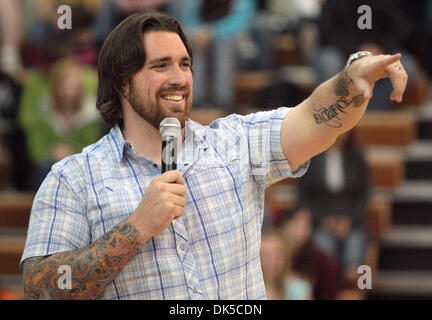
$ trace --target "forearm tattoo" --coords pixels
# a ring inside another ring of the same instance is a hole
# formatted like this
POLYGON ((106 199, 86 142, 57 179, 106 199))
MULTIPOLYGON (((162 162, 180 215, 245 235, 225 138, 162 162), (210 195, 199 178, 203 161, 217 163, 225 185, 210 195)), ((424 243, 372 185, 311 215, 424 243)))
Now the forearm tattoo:
POLYGON ((313 102, 312 107, 314 112, 313 117, 316 123, 320 125, 323 124, 327 126, 335 128, 339 128, 343 126, 340 116, 347 113, 347 110, 351 105, 355 108, 359 108, 364 104, 366 100, 363 95, 356 96, 351 99, 347 98, 349 97, 348 83, 347 85, 346 81, 342 74, 338 79, 335 87, 334 92, 337 97, 336 102, 326 107, 317 107, 313 102))
POLYGON ((124 221, 116 226, 109 232, 89 246, 76 250, 58 253, 48 257, 40 257, 30 258, 25 261, 23 270, 24 278, 24 285, 25 297, 29 299, 94 299, 98 297, 110 283, 114 280, 117 275, 137 253, 142 245, 138 240, 139 231, 128 222, 124 221), (71 279, 72 289, 61 289, 57 282, 63 273, 57 273, 61 265, 70 267, 72 272, 71 279))

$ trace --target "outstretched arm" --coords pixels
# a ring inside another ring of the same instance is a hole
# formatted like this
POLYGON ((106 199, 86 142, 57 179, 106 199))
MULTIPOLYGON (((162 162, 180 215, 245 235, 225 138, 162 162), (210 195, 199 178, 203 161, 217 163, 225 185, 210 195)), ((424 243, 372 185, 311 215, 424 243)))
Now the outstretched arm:
POLYGON ((400 61, 401 54, 381 55, 364 57, 354 61, 348 69, 349 80, 345 79, 344 71, 325 82, 315 89, 311 96, 288 113, 282 125, 281 138, 284 152, 293 170, 297 169, 303 163, 312 157, 324 151, 333 144, 337 136, 353 128, 361 118, 365 111, 372 94, 375 82, 386 77, 390 78, 393 88, 390 99, 398 102, 402 102, 402 96, 406 86, 407 75, 400 61))

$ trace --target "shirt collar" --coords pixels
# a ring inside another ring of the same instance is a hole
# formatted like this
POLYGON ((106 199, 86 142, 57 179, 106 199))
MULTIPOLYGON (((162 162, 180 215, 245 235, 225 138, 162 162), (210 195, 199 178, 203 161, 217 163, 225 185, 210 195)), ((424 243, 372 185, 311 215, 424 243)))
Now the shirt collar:
MULTIPOLYGON (((208 139, 206 139, 205 128, 200 124, 189 119, 185 124, 185 139, 183 142, 178 158, 178 164, 189 166, 195 161, 199 149, 204 149, 209 146, 208 139)), ((133 149, 131 142, 125 140, 119 126, 115 125, 110 131, 109 134, 111 145, 116 160, 120 162, 124 155, 125 151, 133 149)))
POLYGON ((130 148, 131 146, 130 142, 126 141, 123 136, 120 127, 116 124, 110 131, 109 133, 112 149, 115 155, 115 159, 119 162, 123 157, 125 150, 125 148, 130 148))

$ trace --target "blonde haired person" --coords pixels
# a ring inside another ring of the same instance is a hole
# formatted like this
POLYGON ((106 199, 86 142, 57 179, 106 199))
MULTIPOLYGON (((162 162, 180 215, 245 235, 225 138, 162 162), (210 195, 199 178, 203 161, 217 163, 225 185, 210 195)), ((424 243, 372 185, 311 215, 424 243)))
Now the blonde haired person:
POLYGON ((95 141, 102 135, 103 127, 98 112, 94 109, 95 97, 95 72, 70 58, 64 58, 55 63, 51 69, 48 80, 42 75, 36 72, 31 73, 24 89, 20 113, 20 123, 26 134, 29 153, 34 169, 32 180, 33 187, 38 187, 50 169, 51 165, 72 154, 80 152, 84 147, 95 141))

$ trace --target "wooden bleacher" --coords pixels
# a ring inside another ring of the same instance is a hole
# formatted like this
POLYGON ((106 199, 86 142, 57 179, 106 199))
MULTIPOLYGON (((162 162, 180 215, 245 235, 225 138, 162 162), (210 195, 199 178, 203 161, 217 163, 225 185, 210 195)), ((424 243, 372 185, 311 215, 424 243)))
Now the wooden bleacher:
POLYGON ((412 113, 405 111, 367 111, 354 129, 355 137, 360 146, 369 146, 373 145, 386 146, 407 146, 414 142, 417 128, 416 121, 412 113))
POLYGON ((2 192, 1 192, 0 195, 0 228, 22 228, 26 229, 28 225, 31 208, 34 196, 33 193, 2 192))
POLYGON ((11 275, 16 275, 20 273, 18 266, 25 244, 25 237, 24 235, 28 225, 34 194, 32 193, 6 192, 0 192, 0 276, 11 275), (17 233, 13 234, 15 230, 17 233))
POLYGON ((274 73, 270 71, 246 71, 244 72, 238 72, 235 77, 234 82, 235 98, 235 102, 237 106, 250 106, 257 107, 253 105, 256 103, 258 95, 263 89, 271 85, 274 77, 274 73))
POLYGON ((381 148, 367 148, 365 151, 366 160, 370 169, 371 177, 371 186, 374 187, 391 188, 393 189, 399 186, 403 182, 405 171, 405 158, 400 150, 381 148))
POLYGON ((25 238, 21 237, 1 236, 0 239, 0 275, 4 275, 19 274, 20 271, 18 266, 22 255, 25 243, 25 238))

